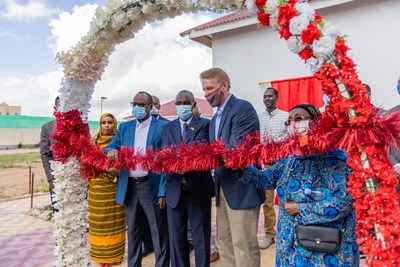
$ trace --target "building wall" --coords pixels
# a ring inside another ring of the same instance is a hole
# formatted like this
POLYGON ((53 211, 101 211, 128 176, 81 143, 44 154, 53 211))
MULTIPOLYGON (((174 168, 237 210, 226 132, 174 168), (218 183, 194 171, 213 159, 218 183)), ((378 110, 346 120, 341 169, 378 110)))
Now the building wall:
MULTIPOLYGON (((343 33, 348 35, 348 44, 355 55, 354 59, 358 69, 360 79, 372 87, 372 99, 375 104, 387 108, 397 105, 400 101, 400 97, 396 91, 397 80, 400 75, 400 65, 397 61, 400 57, 400 36, 398 28, 400 24, 400 17, 397 13, 400 9, 400 0, 360 0, 352 2, 318 10, 321 15, 343 33)), ((311 75, 300 58, 288 49, 284 40, 279 38, 279 33, 275 32, 268 28, 258 28, 255 24, 232 30, 213 34, 213 65, 225 69, 230 76, 232 85, 231 92, 241 98, 249 100, 260 113, 264 108, 262 96, 266 86, 259 86, 258 82, 298 77, 311 75)))
POLYGON ((1 103, 0 106, 0 115, 21 115, 21 107, 19 106, 11 106, 5 103, 1 103))

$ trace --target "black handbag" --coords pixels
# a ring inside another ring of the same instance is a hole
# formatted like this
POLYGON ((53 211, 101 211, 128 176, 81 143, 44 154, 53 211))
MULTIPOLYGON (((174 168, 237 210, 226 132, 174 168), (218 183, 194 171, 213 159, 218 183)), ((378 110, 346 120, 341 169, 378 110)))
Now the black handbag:
POLYGON ((295 227, 296 237, 298 242, 304 249, 312 251, 316 251, 330 253, 335 252, 339 248, 340 244, 340 230, 336 228, 318 225, 298 225, 298 223, 295 227))

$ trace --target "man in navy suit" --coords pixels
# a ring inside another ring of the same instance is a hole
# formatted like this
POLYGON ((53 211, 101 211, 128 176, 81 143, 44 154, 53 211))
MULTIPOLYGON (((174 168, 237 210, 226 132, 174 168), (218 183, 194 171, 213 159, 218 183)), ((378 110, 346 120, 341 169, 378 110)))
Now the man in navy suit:
MULTIPOLYGON (((211 223, 211 199, 214 195, 214 191, 212 177, 210 171, 203 171, 201 172, 175 173, 167 174, 166 181, 166 196, 170 249, 171 265, 181 267, 185 266, 190 267, 189 249, 187 239, 187 232, 188 218, 191 226, 196 267, 203 267, 210 266, 210 245, 211 223)), ((163 129, 163 146, 179 145, 183 142, 185 143, 208 142, 209 138, 209 120, 192 115, 196 104, 193 94, 189 91, 183 90, 176 95, 176 111, 179 117, 166 125, 163 129)))
MULTIPOLYGON (((141 266, 142 254, 142 233, 143 225, 147 219, 150 226, 152 239, 156 260, 155 267, 169 267, 168 237, 165 204, 165 174, 160 175, 148 171, 138 166, 136 170, 130 170, 120 169, 116 195, 116 201, 121 204, 124 204, 127 224, 128 226, 128 267, 141 266)), ((132 113, 136 119, 121 124, 109 145, 105 148, 105 152, 110 160, 114 160, 118 158, 118 152, 121 147, 131 147, 135 149, 136 153, 144 153, 147 148, 151 147, 156 149, 162 146, 162 128, 167 123, 156 119, 149 114, 152 107, 152 99, 151 95, 145 92, 140 92, 135 95, 131 104, 133 108, 132 113)))
MULTIPOLYGON (((215 179, 215 188, 217 211, 216 219, 221 266, 226 266, 255 267, 260 266, 260 252, 257 238, 258 222, 260 206, 265 201, 265 194, 263 191, 237 181, 241 171, 235 171, 225 167, 223 162, 220 167, 216 169, 214 173, 215 179)), ((230 148, 242 142, 244 135, 253 133, 259 131, 259 121, 256 111, 250 103, 244 100, 238 99, 230 93, 230 79, 226 72, 219 68, 212 68, 201 73, 200 77, 205 96, 210 105, 217 108, 217 112, 213 117, 210 123, 210 142, 222 137, 222 141, 226 147, 230 148)))

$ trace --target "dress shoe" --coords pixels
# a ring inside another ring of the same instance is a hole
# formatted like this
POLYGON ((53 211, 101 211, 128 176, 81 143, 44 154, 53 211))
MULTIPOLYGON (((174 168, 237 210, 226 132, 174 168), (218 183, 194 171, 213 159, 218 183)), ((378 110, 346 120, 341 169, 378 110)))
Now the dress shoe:
POLYGON ((210 256, 210 263, 214 262, 218 260, 219 260, 220 256, 219 257, 219 252, 215 251, 213 251, 210 256))
POLYGON ((262 249, 267 249, 271 244, 275 243, 275 239, 273 238, 268 237, 264 237, 263 240, 259 241, 259 248, 262 249))
POLYGON ((151 251, 147 249, 144 247, 142 247, 142 258, 146 257, 147 256, 153 252, 154 251, 151 251))
POLYGON ((193 244, 189 243, 188 244, 189 252, 193 250, 194 250, 194 248, 193 244))

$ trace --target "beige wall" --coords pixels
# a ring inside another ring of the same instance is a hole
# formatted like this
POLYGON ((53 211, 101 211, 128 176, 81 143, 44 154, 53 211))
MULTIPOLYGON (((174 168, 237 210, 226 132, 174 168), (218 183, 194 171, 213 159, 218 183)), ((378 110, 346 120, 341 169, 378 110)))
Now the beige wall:
POLYGON ((5 103, 1 103, 0 106, 0 115, 21 115, 21 107, 19 106, 11 106, 5 103))

